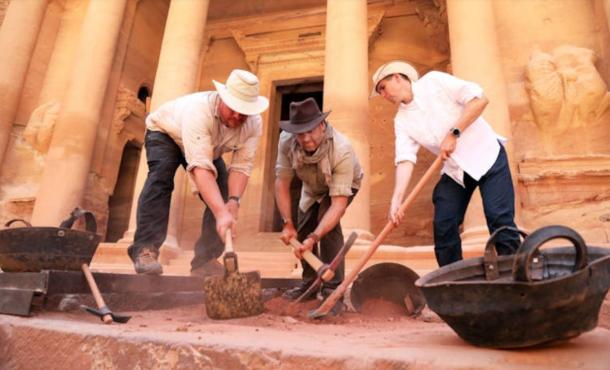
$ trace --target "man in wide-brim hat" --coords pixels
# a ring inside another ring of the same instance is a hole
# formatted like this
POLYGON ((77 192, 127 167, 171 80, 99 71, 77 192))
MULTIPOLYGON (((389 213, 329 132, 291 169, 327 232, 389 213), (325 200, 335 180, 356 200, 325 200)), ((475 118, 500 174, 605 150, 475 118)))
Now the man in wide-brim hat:
POLYGON ((201 235, 195 246, 191 269, 192 275, 203 276, 223 273, 224 269, 217 259, 224 250, 223 236, 228 229, 235 229, 241 195, 245 190, 262 130, 262 120, 260 114, 268 108, 268 99, 259 95, 259 80, 254 74, 243 70, 233 70, 224 84, 213 81, 217 90, 190 94, 165 103, 147 117, 146 122, 145 146, 149 172, 138 202, 137 215, 137 227, 133 244, 127 249, 137 273, 152 274, 162 274, 162 267, 158 261, 159 249, 166 237, 175 172, 180 165, 185 168, 200 197, 207 205, 203 218, 201 235), (227 169, 221 155, 229 151, 233 152, 231 164, 227 169))
MULTIPOLYGON (((283 131, 279 138, 275 188, 276 202, 283 220, 282 240, 287 244, 295 237, 304 245, 294 253, 298 258, 302 258, 302 252, 308 250, 319 256, 323 262, 330 263, 343 245, 343 237, 340 220, 349 204, 359 189, 363 175, 361 167, 349 140, 330 125, 326 120, 330 112, 321 112, 313 97, 303 101, 290 103, 290 120, 280 122, 280 127, 283 131), (291 213, 290 183, 295 174, 303 183, 296 221, 291 213)), ((301 285, 285 293, 284 298, 297 299, 316 278, 316 272, 307 263, 303 263, 303 281, 301 285)), ((344 275, 344 261, 338 267, 332 280, 322 284, 322 295, 327 296, 342 282, 344 275)), ((317 292, 313 292, 307 299, 316 298, 317 292)))

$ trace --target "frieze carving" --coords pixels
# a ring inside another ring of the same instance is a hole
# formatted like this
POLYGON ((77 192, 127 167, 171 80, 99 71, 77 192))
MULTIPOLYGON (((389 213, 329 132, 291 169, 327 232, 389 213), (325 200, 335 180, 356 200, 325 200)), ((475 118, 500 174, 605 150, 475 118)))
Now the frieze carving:
MULTIPOLYGON (((232 36, 245 55, 246 61, 253 72, 257 72, 259 64, 268 62, 273 63, 279 60, 285 62, 288 60, 307 59, 313 56, 323 56, 324 52, 326 35, 325 24, 315 24, 314 26, 302 27, 274 32, 262 32, 250 33, 245 30, 234 28, 230 30, 232 36)), ((381 20, 383 19, 384 12, 381 10, 368 13, 367 26, 369 45, 379 34, 381 20)))
POLYGON ((61 104, 56 101, 51 101, 41 105, 34 110, 30 116, 30 117, 23 133, 23 136, 26 142, 31 145, 34 149, 43 154, 47 152, 49 148, 55 124, 59 116, 61 104))
POLYGON ((449 51, 448 28, 448 23, 445 0, 415 0, 415 10, 419 18, 424 24, 426 30, 431 39, 436 50, 442 53, 446 53, 449 51))
POLYGON ((117 135, 121 133, 125 127, 125 120, 132 115, 144 119, 146 115, 146 108, 145 104, 139 100, 134 92, 123 86, 119 86, 117 95, 114 116, 113 114, 112 126, 113 130, 117 135))
POLYGON ((570 129, 579 128, 600 118, 610 105, 610 94, 604 81, 595 67, 596 56, 592 50, 568 45, 563 45, 548 53, 537 49, 533 51, 526 69, 526 89, 530 98, 530 104, 536 125, 543 131, 558 133, 564 133, 570 129))

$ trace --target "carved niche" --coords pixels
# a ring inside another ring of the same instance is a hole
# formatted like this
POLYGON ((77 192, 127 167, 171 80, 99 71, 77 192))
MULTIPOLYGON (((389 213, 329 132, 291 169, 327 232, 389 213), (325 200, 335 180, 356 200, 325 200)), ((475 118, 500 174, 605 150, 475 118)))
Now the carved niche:
POLYGON ((126 130, 125 121, 131 116, 137 117, 143 121, 146 116, 146 107, 145 103, 139 100, 135 92, 121 85, 118 90, 115 106, 115 110, 112 121, 112 129, 114 134, 119 135, 125 135, 127 140, 136 140, 140 142, 142 141, 139 133, 144 131, 143 127, 136 128, 136 130, 126 130))

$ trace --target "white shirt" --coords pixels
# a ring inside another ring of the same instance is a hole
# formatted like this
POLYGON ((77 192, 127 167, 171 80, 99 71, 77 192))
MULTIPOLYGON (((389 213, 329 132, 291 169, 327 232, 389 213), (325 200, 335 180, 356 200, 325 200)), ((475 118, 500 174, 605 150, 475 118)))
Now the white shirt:
POLYGON ((220 99, 216 91, 189 94, 165 103, 147 117, 145 122, 148 130, 165 132, 179 145, 183 152, 187 163, 187 172, 196 167, 204 168, 211 171, 217 176, 216 169, 212 161, 218 158, 225 152, 233 152, 231 163, 229 170, 237 171, 249 176, 252 170, 254 157, 262 131, 262 119, 260 115, 249 116, 239 128, 229 128, 222 124, 218 115, 218 104, 220 99))
MULTIPOLYGON (((445 73, 433 71, 428 73, 412 84, 413 94, 413 100, 407 104, 401 103, 394 122, 396 140, 395 145, 396 151, 395 164, 405 161, 416 163, 418 149, 421 145, 438 156, 440 152, 440 146, 443 140, 454 126, 464 109, 464 105, 474 98, 481 98, 483 94, 482 88, 475 83, 464 81, 445 73)), ((500 148, 498 140, 505 142, 504 138, 496 134, 484 118, 478 117, 470 126, 466 128, 457 141, 456 148, 444 165, 441 173, 446 174, 462 186, 464 186, 464 171, 477 181, 489 170, 497 158, 500 148)))

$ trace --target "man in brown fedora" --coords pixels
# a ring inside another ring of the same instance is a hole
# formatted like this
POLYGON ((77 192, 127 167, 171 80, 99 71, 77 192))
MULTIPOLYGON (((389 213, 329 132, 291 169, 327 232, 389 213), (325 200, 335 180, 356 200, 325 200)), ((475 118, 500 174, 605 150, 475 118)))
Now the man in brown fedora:
MULTIPOLYGON (((343 238, 340 220, 349 204, 359 189, 363 175, 361 167, 349 140, 330 125, 326 119, 331 112, 321 112, 313 97, 303 101, 290 103, 290 119, 279 124, 282 131, 279 141, 276 168, 275 192, 277 205, 283 220, 282 240, 287 244, 295 237, 303 244, 302 248, 295 251, 295 255, 301 260, 303 251, 308 250, 319 256, 323 262, 330 263, 343 245, 343 238), (297 220, 292 220, 291 209, 290 183, 295 174, 303 182, 297 220), (319 251, 315 247, 320 244, 319 251)), ((283 297, 290 299, 297 299, 316 278, 316 273, 307 263, 303 263, 303 281, 301 285, 286 292, 283 297)), ((322 296, 327 296, 342 282, 344 275, 344 262, 338 266, 334 279, 322 285, 322 296)), ((308 299, 314 299, 318 293, 314 291, 308 299)))
POLYGON ((128 252, 137 273, 150 274, 162 274, 162 267, 158 261, 159 249, 166 237, 175 172, 180 165, 185 168, 200 197, 207 205, 202 221, 201 234, 195 245, 194 257, 191 263, 191 274, 201 276, 224 273, 222 265, 216 260, 224 250, 223 240, 226 230, 235 228, 241 196, 245 189, 252 167, 252 163, 262 130, 262 120, 260 114, 268 108, 268 99, 259 96, 259 82, 255 74, 242 70, 233 70, 224 85, 213 80, 216 90, 190 94, 165 103, 146 118, 145 146, 149 172, 138 202, 137 215, 137 226, 133 244, 129 247, 128 252), (228 151, 233 152, 231 164, 227 169, 221 155, 228 151))

